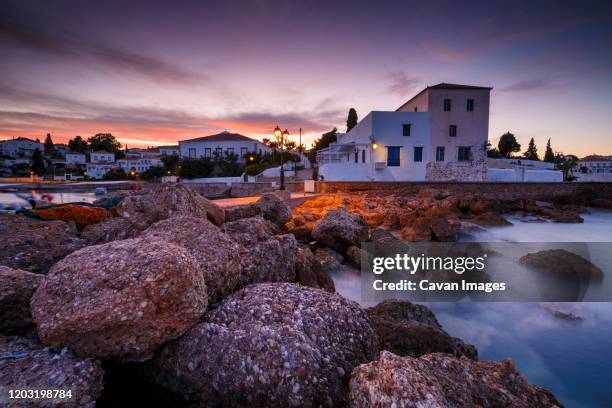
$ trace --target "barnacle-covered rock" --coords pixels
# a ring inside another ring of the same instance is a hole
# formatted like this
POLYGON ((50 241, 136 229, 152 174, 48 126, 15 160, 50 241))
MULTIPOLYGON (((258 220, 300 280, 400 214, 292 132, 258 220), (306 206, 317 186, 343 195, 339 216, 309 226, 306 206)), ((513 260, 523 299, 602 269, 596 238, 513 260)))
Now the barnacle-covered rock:
POLYGON ((0 333, 15 333, 22 329, 25 329, 33 325, 30 307, 30 300, 35 290, 43 279, 43 275, 31 273, 26 271, 0 266, 0 333))

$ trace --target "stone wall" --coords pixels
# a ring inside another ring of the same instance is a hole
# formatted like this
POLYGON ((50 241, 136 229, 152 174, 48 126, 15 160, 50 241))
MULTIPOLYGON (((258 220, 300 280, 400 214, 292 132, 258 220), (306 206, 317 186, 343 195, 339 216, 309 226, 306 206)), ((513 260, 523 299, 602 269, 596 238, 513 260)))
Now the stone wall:
POLYGON ((427 164, 426 171, 426 181, 485 181, 487 178, 487 165, 485 160, 474 160, 473 161, 463 162, 431 162, 427 164))
POLYGON ((589 200, 593 198, 603 198, 612 199, 612 183, 585 183, 567 182, 563 183, 555 182, 550 183, 544 182, 531 183, 527 182, 513 183, 487 182, 342 182, 320 181, 316 183, 317 192, 324 193, 349 192, 370 192, 375 191, 381 194, 416 194, 419 190, 428 188, 449 190, 455 194, 470 193, 486 198, 515 196, 519 198, 550 201, 557 200, 569 200, 573 202, 589 200))

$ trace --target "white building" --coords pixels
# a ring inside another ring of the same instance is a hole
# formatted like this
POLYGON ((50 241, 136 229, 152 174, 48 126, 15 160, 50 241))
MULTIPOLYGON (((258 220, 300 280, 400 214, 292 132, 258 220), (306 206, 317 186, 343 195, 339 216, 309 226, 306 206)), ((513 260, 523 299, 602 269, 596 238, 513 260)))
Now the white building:
POLYGON ((321 150, 318 155, 319 174, 326 181, 394 181, 449 180, 481 181, 486 180, 486 146, 488 138, 489 102, 490 87, 471 86, 442 83, 426 88, 394 111, 373 111, 363 118, 350 132, 338 135, 338 140, 327 149, 321 150))
POLYGON ((86 170, 87 176, 91 178, 100 179, 104 177, 104 175, 113 169, 118 167, 116 163, 87 163, 86 170))
POLYGON ((181 141, 179 141, 179 146, 180 156, 186 158, 208 158, 212 159, 217 156, 224 157, 228 154, 237 154, 239 163, 246 161, 248 153, 260 153, 271 152, 271 148, 257 140, 235 133, 225 131, 218 134, 181 141))
POLYGON ((38 149, 42 154, 44 151, 44 145, 38 139, 34 140, 27 138, 21 137, 5 140, 0 142, 0 149, 2 154, 15 158, 26 157, 31 157, 34 151, 34 150, 38 149))
POLYGON ((90 154, 90 159, 91 163, 111 163, 115 162, 115 154, 110 152, 102 151, 95 151, 90 154))
POLYGON ((172 145, 168 146, 160 146, 158 147, 159 153, 160 155, 164 155, 168 156, 173 155, 179 155, 180 153, 179 146, 177 145, 172 145))
POLYGON ((122 159, 118 159, 117 162, 118 166, 126 172, 126 174, 133 170, 139 173, 143 172, 154 166, 163 166, 163 162, 161 160, 158 156, 148 155, 143 155, 143 157, 137 158, 132 158, 130 157, 122 159))
POLYGON ((68 152, 65 157, 66 165, 70 167, 75 167, 81 165, 85 165, 86 163, 86 155, 81 153, 75 152, 68 152))
POLYGON ((612 156, 589 155, 579 160, 575 169, 574 170, 573 175, 577 177, 578 181, 612 181, 612 156))
POLYGON ((68 152, 69 152, 68 145, 63 143, 56 143, 58 144, 54 144, 54 149, 60 156, 65 157, 68 152))

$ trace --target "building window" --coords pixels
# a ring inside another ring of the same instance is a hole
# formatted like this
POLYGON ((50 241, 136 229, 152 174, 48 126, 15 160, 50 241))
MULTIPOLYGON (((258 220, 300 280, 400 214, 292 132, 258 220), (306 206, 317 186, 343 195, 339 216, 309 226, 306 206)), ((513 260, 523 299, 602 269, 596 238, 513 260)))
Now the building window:
POLYGON ((189 148, 189 154, 188 152, 189 158, 196 158, 196 148, 189 148))
POLYGON ((233 155, 234 153, 234 149, 232 148, 227 148, 226 151, 226 155, 233 155))
POLYGON ((240 154, 242 158, 246 157, 247 153, 247 147, 241 147, 240 151, 242 152, 240 154))
POLYGON ((470 160, 471 148, 470 146, 460 146, 458 149, 458 161, 468 161, 470 160))
POLYGON ((436 161, 444 161, 445 159, 445 147, 441 146, 438 146, 436 149, 436 161))
POLYGON ((358 161, 359 157, 357 149, 354 153, 354 162, 357 163, 359 162, 359 159, 358 161))
POLYGON ((362 150, 362 163, 365 163, 366 157, 366 151, 364 150, 362 150))
POLYGON ((204 157, 207 158, 211 158, 212 156, 212 152, 211 148, 205 148, 204 151, 204 157))
POLYGON ((414 162, 422 162, 423 158, 423 147, 414 147, 414 162))
POLYGON ((215 154, 216 158, 222 158, 222 149, 221 147, 217 147, 215 150, 215 154))
POLYGON ((444 99, 444 111, 449 112, 447 111, 451 111, 451 99, 444 99))
POLYGON ((414 112, 418 112, 418 108, 416 105, 414 108, 414 112))
POLYGON ((411 124, 403 124, 403 136, 411 136, 411 124))
POLYGON ((449 136, 452 137, 456 137, 457 135, 457 125, 450 125, 449 128, 449 136))
POLYGON ((467 111, 469 112, 473 112, 474 110, 474 100, 472 99, 467 99, 467 111))
POLYGON ((388 146, 387 149, 387 166, 390 167, 396 167, 400 166, 400 147, 398 146, 388 146))

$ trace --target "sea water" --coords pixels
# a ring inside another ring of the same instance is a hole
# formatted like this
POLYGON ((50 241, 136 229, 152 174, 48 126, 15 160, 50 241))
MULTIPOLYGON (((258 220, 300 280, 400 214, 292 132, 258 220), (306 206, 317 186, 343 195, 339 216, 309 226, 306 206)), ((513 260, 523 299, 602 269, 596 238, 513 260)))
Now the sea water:
MULTIPOLYGON (((567 407, 612 407, 612 303, 595 303, 461 302, 451 303, 434 302, 426 304, 436 315, 440 323, 448 333, 476 346, 481 360, 499 360, 511 358, 530 383, 547 388, 567 407), (554 310, 569 312, 581 318, 577 320, 563 319, 552 314, 554 310)), ((583 216, 585 223, 571 224, 544 222, 523 222, 521 216, 507 218, 515 225, 508 227, 490 227, 461 239, 465 241, 488 242, 612 242, 612 211, 593 211, 583 216)), ((347 297, 369 307, 373 303, 361 301, 361 279, 354 270, 344 269, 333 276, 337 291, 347 297)), ((604 281, 612 277, 605 276, 604 281)))

